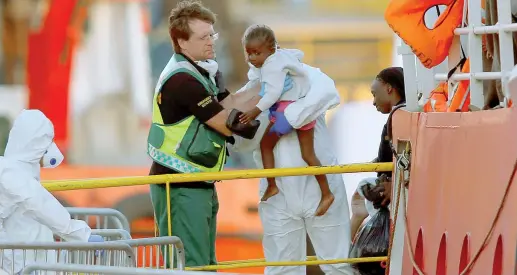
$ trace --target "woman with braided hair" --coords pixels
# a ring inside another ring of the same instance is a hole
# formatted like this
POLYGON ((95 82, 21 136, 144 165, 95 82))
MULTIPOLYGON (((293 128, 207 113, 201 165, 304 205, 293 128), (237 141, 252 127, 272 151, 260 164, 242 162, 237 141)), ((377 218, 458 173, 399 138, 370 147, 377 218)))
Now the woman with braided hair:
MULTIPOLYGON (((392 171, 386 172, 378 172, 377 178, 366 178, 360 182, 355 193, 352 198, 352 214, 351 226, 352 238, 358 230, 363 221, 368 215, 374 213, 374 208, 382 206, 386 206, 390 203, 391 195, 391 183, 392 171), (364 210, 364 198, 369 202, 367 205, 368 211, 364 210), (378 202, 381 195, 382 201, 378 202)), ((380 71, 373 81, 371 87, 371 92, 373 96, 373 104, 380 113, 384 114, 388 114, 396 107, 405 103, 405 92, 403 67, 389 67, 380 71)), ((377 156, 372 162, 393 162, 393 156, 388 137, 388 121, 383 128, 377 156)))

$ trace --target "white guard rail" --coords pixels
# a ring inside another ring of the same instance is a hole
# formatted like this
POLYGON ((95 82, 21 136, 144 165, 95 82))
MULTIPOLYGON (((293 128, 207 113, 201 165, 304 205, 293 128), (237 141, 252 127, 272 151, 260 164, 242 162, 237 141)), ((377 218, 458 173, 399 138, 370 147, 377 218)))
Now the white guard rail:
POLYGON ((108 243, 123 243, 128 245, 134 249, 134 253, 136 256, 136 260, 141 259, 141 266, 146 268, 165 269, 170 268, 170 263, 174 263, 174 255, 176 259, 176 268, 179 270, 184 270, 185 266, 185 253, 183 244, 179 237, 174 236, 169 237, 161 237, 137 239, 114 241, 116 242, 105 242, 108 243), (163 264, 160 265, 160 256, 163 256, 163 264), (146 258, 149 254, 149 259, 146 258), (174 251, 175 255, 171 252, 174 251))
POLYGON ((73 219, 78 219, 83 220, 90 224, 92 219, 95 221, 95 229, 108 229, 111 227, 115 229, 123 229, 130 233, 130 226, 127 217, 123 215, 120 211, 114 209, 108 208, 91 208, 69 207, 65 207, 68 211, 73 219))
MULTIPOLYGON (((461 41, 466 54, 470 59, 470 73, 462 73, 458 71, 450 78, 455 81, 470 80, 470 90, 471 104, 481 109, 484 105, 483 86, 483 80, 501 80, 501 87, 506 100, 500 104, 505 107, 510 98, 509 87, 509 78, 512 70, 515 66, 513 56, 513 32, 517 32, 517 23, 512 23, 511 6, 511 0, 497 0, 497 15, 498 21, 497 25, 485 26, 482 22, 482 13, 488 13, 488 11, 481 11, 480 0, 464 0, 468 11, 466 18, 467 26, 455 30, 456 37, 453 41, 448 57, 442 64, 430 69, 421 70, 422 65, 403 41, 398 53, 402 55, 403 61, 407 107, 409 111, 418 111, 417 93, 422 91, 424 100, 428 98, 431 91, 436 86, 437 82, 446 80, 448 70, 456 66, 461 57, 461 41), (499 43, 500 71, 483 72, 483 65, 482 34, 498 34, 499 43), (419 83, 426 82, 433 83, 426 80, 430 72, 433 76, 434 86, 432 87, 419 85, 419 83), (448 64, 446 70, 440 68, 443 63, 448 64), (460 40, 461 35, 465 36, 460 40)), ((450 88, 449 99, 454 96, 450 88)))
MULTIPOLYGON (((125 230, 121 229, 92 229, 92 235, 98 235, 103 237, 104 241, 109 241, 126 240, 131 239, 131 235, 125 230)), ((54 240, 57 242, 63 242, 66 240, 64 240, 60 237, 56 235, 54 235, 54 240)))
MULTIPOLYGON (((109 267, 101 266, 78 265, 74 264, 65 265, 63 264, 34 264, 26 267, 23 271, 22 275, 35 275, 44 274, 49 271, 54 272, 62 272, 85 275, 93 274, 114 275, 191 275, 214 274, 213 272, 202 272, 184 271, 162 270, 158 270, 138 268, 109 267)), ((217 274, 230 275, 242 275, 244 274, 228 273, 219 273, 217 274)))
POLYGON ((103 237, 105 241, 113 241, 124 240, 128 240, 132 239, 132 238, 128 231, 127 231, 123 229, 92 229, 92 234, 95 235, 99 235, 103 237))
POLYGON ((112 265, 122 267, 135 267, 135 256, 131 247, 127 244, 114 242, 98 243, 60 242, 38 243, 12 243, 0 243, 0 269, 10 274, 15 274, 22 270, 26 265, 37 263, 87 264, 94 265, 112 265))

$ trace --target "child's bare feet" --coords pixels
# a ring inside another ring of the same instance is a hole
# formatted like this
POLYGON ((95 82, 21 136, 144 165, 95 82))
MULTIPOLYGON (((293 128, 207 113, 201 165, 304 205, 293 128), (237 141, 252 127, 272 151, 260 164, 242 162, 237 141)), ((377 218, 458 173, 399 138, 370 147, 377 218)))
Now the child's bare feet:
POLYGON ((332 204, 334 200, 334 195, 331 193, 327 195, 323 195, 317 209, 316 208, 315 216, 320 216, 324 215, 332 204))
POLYGON ((268 184, 268 186, 261 199, 261 201, 266 201, 271 197, 279 193, 279 190, 276 184, 268 184))

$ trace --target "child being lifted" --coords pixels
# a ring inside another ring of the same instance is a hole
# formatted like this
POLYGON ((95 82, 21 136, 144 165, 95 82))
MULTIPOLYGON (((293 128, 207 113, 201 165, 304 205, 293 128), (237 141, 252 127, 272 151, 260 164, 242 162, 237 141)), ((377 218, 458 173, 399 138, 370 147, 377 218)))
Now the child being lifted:
MULTIPOLYGON (((273 150, 280 137, 268 132, 276 120, 275 113, 284 111, 288 105, 307 94, 311 84, 302 64, 303 52, 292 49, 282 49, 278 47, 274 32, 268 27, 264 25, 253 25, 245 31, 242 41, 245 51, 245 55, 251 69, 259 72, 262 88, 261 92, 255 100, 258 102, 254 108, 243 113, 240 118, 241 123, 247 123, 255 118, 262 112, 271 108, 270 117, 270 122, 260 143, 263 166, 265 169, 274 168, 275 162, 273 150), (293 78, 293 88, 282 95, 284 82, 288 72, 293 78)), ((322 166, 316 155, 314 147, 314 129, 316 120, 296 130, 300 146, 302 158, 309 166, 322 166)), ((334 201, 334 196, 330 190, 327 179, 325 175, 317 175, 316 178, 321 191, 321 200, 314 215, 319 216, 324 215, 334 201)), ((268 186, 260 201, 265 201, 279 192, 274 178, 267 178, 268 186)))

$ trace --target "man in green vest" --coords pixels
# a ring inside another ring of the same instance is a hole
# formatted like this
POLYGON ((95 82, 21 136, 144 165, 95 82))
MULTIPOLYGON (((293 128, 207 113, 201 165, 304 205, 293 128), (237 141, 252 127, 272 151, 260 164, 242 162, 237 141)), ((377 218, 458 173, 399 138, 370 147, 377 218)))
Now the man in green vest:
MULTIPOLYGON (((161 74, 156 87, 153 105, 153 120, 148 139, 148 153, 153 160, 150 175, 182 173, 217 172, 222 170, 227 156, 226 143, 235 134, 249 139, 253 138, 260 124, 257 120, 247 124, 241 124, 238 118, 241 113, 234 108, 249 109, 249 100, 258 94, 260 87, 233 96, 225 89, 215 58, 214 45, 217 35, 214 31, 215 15, 199 2, 189 1, 182 1, 171 12, 169 20, 169 31, 175 53, 161 74)), ((166 184, 150 185, 151 197, 160 236, 177 236, 183 241, 185 248, 186 266, 199 266, 216 264, 215 250, 216 228, 216 218, 219 206, 216 190, 213 182, 170 183, 170 217, 167 208, 168 202, 166 184)), ((285 92, 292 87, 292 80, 288 77, 284 88, 285 92)))

